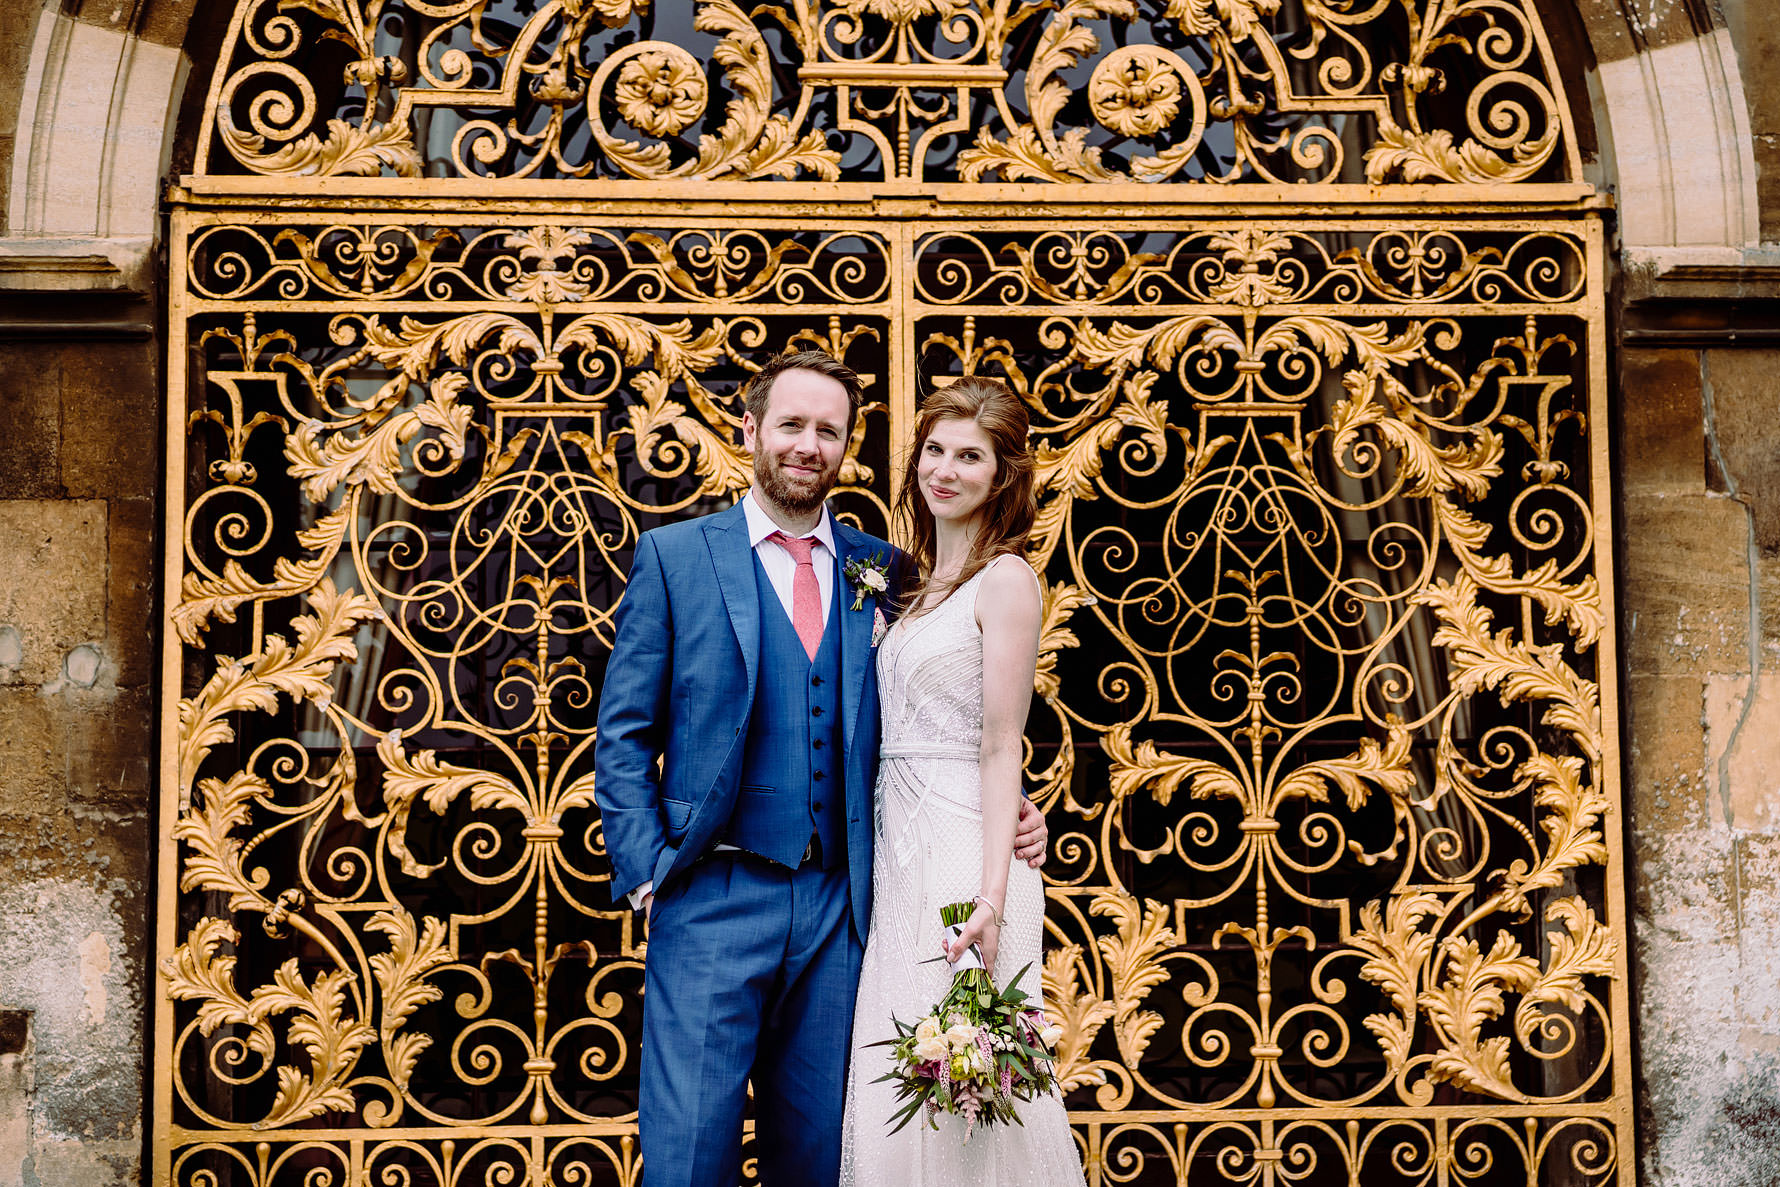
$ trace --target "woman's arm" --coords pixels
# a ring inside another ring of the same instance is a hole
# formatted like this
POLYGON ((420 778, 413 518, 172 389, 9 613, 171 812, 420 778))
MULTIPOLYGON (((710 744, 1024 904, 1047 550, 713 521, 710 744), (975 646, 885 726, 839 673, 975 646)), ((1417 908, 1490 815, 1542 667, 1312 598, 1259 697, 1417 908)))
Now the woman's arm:
POLYGON ((982 876, 979 892, 994 908, 979 902, 955 950, 979 941, 986 964, 992 972, 999 935, 994 919, 1003 912, 1018 817, 1022 798, 1023 734, 1033 690, 1042 612, 1040 594, 1032 573, 1021 559, 1002 557, 990 563, 978 592, 976 616, 983 635, 984 718, 980 757, 984 834, 982 876))

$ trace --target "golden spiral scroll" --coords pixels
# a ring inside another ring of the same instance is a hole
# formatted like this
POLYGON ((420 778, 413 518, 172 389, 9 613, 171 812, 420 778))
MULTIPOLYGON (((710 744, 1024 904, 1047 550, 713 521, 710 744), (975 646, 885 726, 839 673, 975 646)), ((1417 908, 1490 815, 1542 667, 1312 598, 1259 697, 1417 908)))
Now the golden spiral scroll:
POLYGON ((449 0, 240 0, 224 40, 198 145, 197 174, 308 178, 397 176, 418 179, 600 179, 690 183, 724 181, 908 182, 953 187, 1008 181, 1084 187, 1165 180, 1233 185, 1540 184, 1579 191, 1581 167, 1552 49, 1529 0, 1453 3, 1441 0, 785 0, 750 5, 731 0, 449 0))
POLYGON ((1025 771, 1052 824, 1045 990, 1064 1029, 1059 1064, 1090 1184, 1619 1187, 1634 1182, 1607 469, 1603 226, 1580 172, 1549 46, 1529 5, 1286 0, 851 0, 740 5, 634 0, 243 0, 223 41, 196 172, 173 190, 163 820, 155 1021, 154 1180, 166 1187, 632 1185, 643 934, 610 899, 590 754, 614 611, 641 531, 728 505, 749 483, 736 394, 765 357, 803 343, 847 359, 869 384, 834 506, 882 532, 921 391, 962 373, 1004 377, 1031 408, 1042 502, 1030 554, 1047 587, 1025 771))

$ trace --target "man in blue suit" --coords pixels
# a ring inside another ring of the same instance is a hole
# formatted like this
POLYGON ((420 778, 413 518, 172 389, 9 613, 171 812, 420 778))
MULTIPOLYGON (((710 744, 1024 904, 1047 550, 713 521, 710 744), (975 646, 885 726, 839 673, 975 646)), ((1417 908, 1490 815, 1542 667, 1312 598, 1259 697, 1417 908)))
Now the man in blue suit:
MULTIPOLYGON (((595 783, 616 896, 647 912, 650 936, 645 973, 639 1124, 647 1187, 733 1187, 741 1176, 741 1133, 748 1084, 753 1080, 760 1179, 771 1187, 836 1184, 852 1011, 870 910, 873 803, 879 733, 874 630, 907 563, 889 544, 836 521, 825 509, 859 408, 861 382, 849 368, 820 351, 776 356, 751 380, 745 394, 744 443, 753 456, 754 484, 736 508, 653 530, 640 538, 621 606, 599 709, 595 783), (886 590, 853 586, 845 571, 854 560, 886 575, 886 590)), ((1027 803, 1016 847, 1034 866, 1043 861, 1043 818, 1027 803)))

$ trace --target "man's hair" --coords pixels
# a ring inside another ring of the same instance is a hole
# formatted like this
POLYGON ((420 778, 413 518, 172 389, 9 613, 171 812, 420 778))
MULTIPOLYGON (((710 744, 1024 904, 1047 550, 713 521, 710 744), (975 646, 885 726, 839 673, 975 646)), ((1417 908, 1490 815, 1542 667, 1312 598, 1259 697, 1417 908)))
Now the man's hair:
POLYGON ((862 399, 863 384, 854 370, 825 352, 817 350, 779 353, 766 361, 744 386, 743 399, 746 411, 751 414, 757 427, 764 424, 772 387, 777 377, 786 371, 805 370, 834 379, 844 387, 848 403, 847 430, 850 437, 862 399))

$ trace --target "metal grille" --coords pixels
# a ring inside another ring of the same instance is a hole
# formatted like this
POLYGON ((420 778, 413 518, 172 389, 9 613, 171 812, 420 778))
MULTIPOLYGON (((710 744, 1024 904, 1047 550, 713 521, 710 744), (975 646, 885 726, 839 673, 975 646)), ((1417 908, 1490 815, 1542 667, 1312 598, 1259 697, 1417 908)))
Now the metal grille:
POLYGON ((1053 828, 1045 985, 1064 1026, 1060 1066, 1091 1183, 1631 1184, 1631 1128, 1608 550, 1602 238, 1537 23, 1522 5, 863 1, 834 4, 410 3, 243 3, 223 45, 197 172, 174 191, 163 866, 155 1105, 156 1182, 185 1184, 635 1184, 634 1105, 643 936, 612 906, 591 784, 592 727, 615 607, 639 531, 726 505, 748 484, 736 390, 768 354, 804 342, 845 357, 870 383, 836 509, 879 532, 921 390, 964 372, 1006 377, 1032 408, 1043 500, 1031 556, 1048 585, 1026 772, 1053 828))

